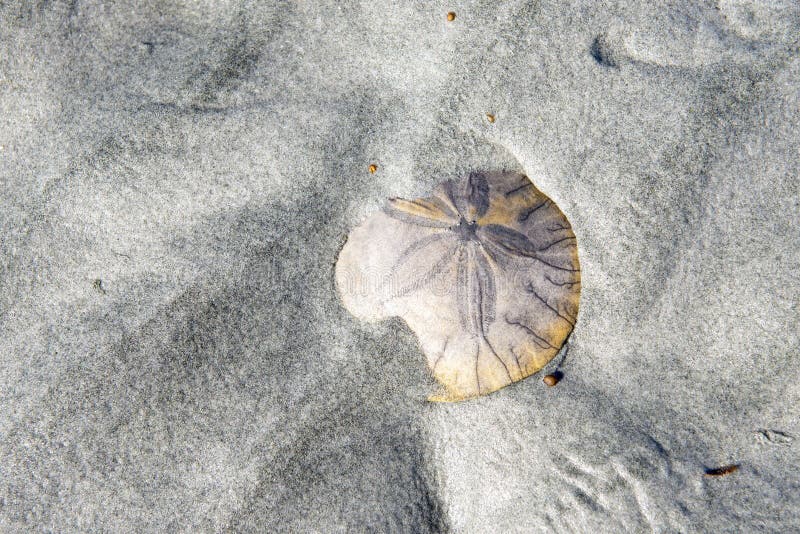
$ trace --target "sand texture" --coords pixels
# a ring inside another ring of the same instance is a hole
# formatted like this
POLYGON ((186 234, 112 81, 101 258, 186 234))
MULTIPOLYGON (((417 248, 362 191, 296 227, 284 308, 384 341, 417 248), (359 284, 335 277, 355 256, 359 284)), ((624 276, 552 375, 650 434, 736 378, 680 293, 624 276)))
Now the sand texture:
POLYGON ((0 1, 0 532, 791 532, 800 524, 800 6, 795 1, 551 2, 160 1, 0 1), (577 321, 564 349, 538 374, 477 399, 436 404, 425 400, 435 384, 416 334, 398 317, 370 323, 350 315, 336 291, 334 265, 349 233, 392 198, 424 198, 438 184, 482 169, 523 171, 563 211, 577 239, 582 283, 577 321), (554 388, 542 384, 541 376, 554 371, 563 377, 554 388))

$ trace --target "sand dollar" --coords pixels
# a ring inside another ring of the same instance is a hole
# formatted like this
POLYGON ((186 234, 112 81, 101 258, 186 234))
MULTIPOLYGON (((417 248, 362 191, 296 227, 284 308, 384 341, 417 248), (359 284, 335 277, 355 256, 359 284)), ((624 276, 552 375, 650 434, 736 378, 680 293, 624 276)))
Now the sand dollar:
POLYGON ((373 214, 351 232, 336 264, 336 284, 346 309, 363 320, 377 320, 392 316, 402 317, 417 335, 432 374, 444 388, 430 400, 461 400, 487 394, 535 373, 556 355, 576 323, 580 290, 580 272, 575 235, 562 211, 525 176, 514 172, 474 172, 462 179, 443 182, 430 197, 414 200, 390 199, 384 209, 373 214))

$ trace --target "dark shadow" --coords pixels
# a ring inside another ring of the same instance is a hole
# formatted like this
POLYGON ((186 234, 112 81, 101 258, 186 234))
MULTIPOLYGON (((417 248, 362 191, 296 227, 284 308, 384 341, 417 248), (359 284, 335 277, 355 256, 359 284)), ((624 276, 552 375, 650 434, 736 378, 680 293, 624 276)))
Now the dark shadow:
POLYGON ((618 63, 614 56, 614 54, 605 36, 606 35, 598 35, 594 40, 590 48, 590 53, 592 57, 598 65, 611 68, 618 66, 618 63))

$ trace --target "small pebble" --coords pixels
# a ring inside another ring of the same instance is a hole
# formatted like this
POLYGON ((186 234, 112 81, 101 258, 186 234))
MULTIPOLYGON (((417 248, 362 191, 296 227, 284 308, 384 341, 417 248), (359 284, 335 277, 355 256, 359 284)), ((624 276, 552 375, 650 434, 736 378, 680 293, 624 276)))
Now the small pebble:
POLYGON ((455 12, 451 12, 453 11, 447 13, 447 21, 451 22, 455 20, 456 16, 455 12))
POLYGON ((543 378, 543 382, 548 386, 550 387, 554 386, 559 382, 559 378, 556 375, 552 374, 548 374, 543 378))
POLYGON ((377 171, 378 168, 377 165, 373 164, 372 163, 369 167, 369 171, 372 175, 373 174, 377 171))
POLYGON ((495 117, 493 114, 487 113, 486 115, 487 119, 490 123, 494 123, 495 121, 495 117))

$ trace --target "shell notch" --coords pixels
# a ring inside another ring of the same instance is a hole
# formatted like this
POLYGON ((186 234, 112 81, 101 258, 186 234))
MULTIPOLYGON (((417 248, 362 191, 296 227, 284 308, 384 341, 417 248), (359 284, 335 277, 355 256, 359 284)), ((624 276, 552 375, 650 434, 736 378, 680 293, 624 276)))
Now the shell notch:
POLYGON ((474 172, 463 179, 443 182, 430 197, 415 200, 393 199, 351 232, 336 264, 336 284, 346 309, 363 320, 377 320, 393 316, 402 317, 418 337, 431 372, 443 389, 429 400, 456 401, 487 394, 537 372, 556 355, 576 324, 580 291, 580 270, 575 236, 563 212, 522 173, 502 172, 474 172))

